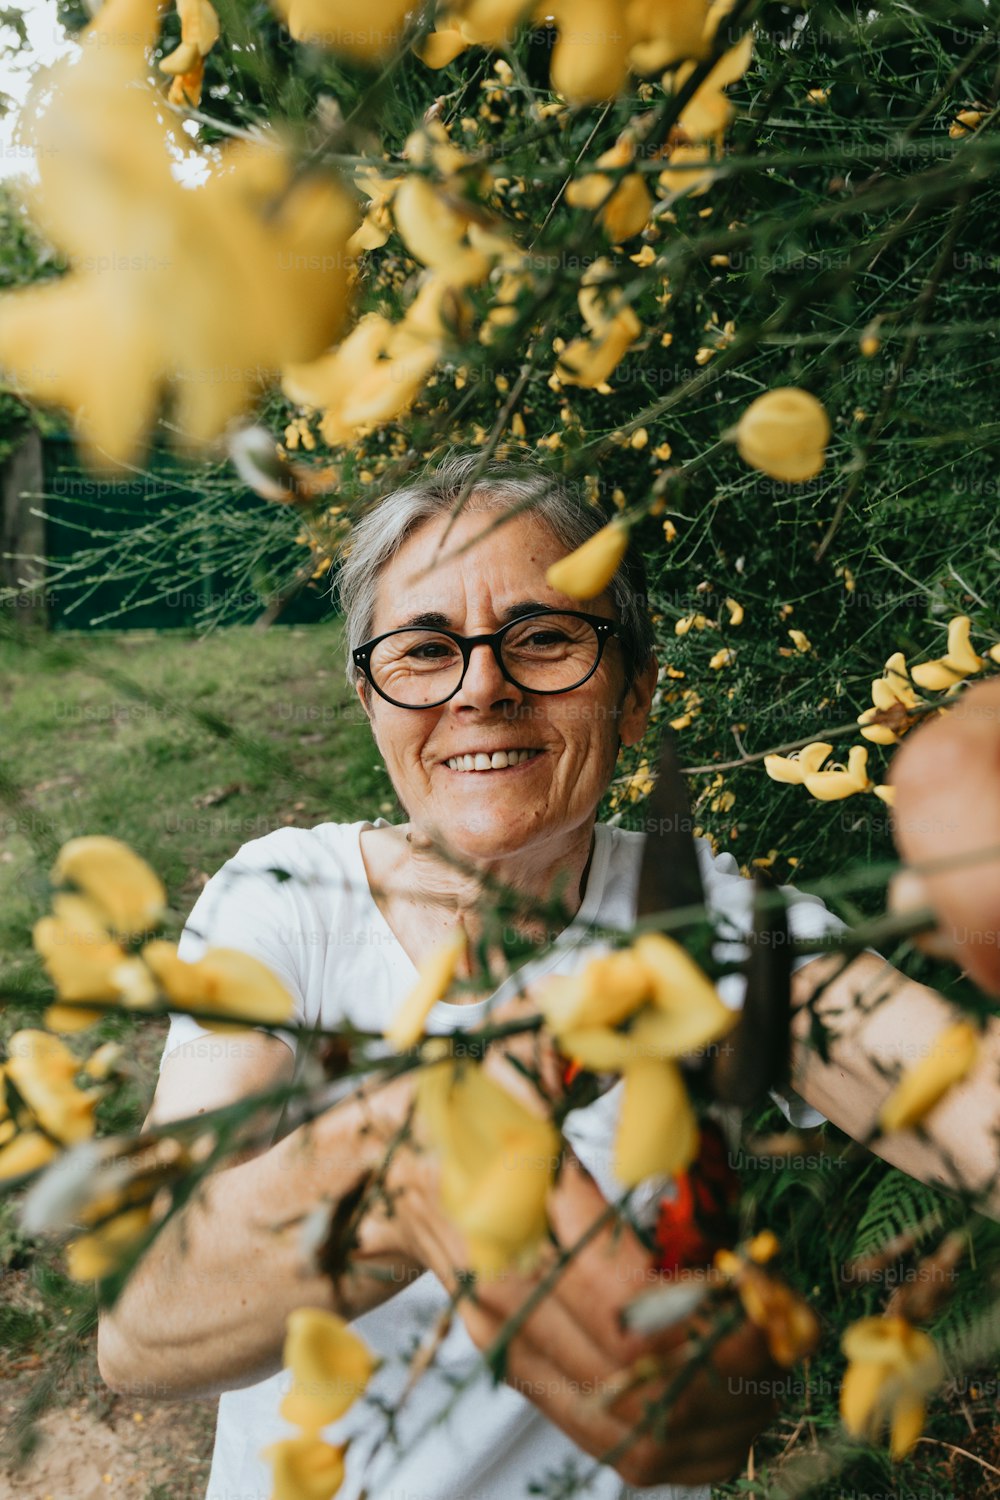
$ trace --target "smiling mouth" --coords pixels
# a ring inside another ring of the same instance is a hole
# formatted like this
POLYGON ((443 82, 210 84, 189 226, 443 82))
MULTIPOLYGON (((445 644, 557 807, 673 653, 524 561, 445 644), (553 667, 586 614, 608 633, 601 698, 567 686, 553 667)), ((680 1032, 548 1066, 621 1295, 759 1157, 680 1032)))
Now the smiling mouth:
POLYGON ((536 758, 544 752, 537 749, 513 749, 493 751, 491 755, 484 752, 455 756, 445 761, 445 766, 454 771, 464 771, 481 772, 501 770, 513 767, 536 758))

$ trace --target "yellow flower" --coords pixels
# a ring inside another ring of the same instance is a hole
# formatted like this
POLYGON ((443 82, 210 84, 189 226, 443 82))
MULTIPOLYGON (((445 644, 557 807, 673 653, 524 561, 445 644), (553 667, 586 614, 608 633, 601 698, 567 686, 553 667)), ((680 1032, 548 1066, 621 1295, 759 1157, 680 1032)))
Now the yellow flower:
POLYGON ((558 374, 565 384, 576 384, 592 389, 602 387, 641 333, 642 326, 631 308, 623 307, 588 338, 574 339, 559 357, 558 374))
POLYGON ((451 286, 462 287, 482 281, 490 270, 490 260, 486 254, 466 243, 466 231, 470 222, 467 216, 456 209, 442 192, 434 188, 425 178, 410 175, 397 188, 391 205, 396 228, 411 254, 424 265, 437 272, 451 286))
POLYGON ((548 568, 546 572, 546 582, 554 589, 576 600, 592 600, 608 587, 627 551, 629 536, 628 526, 616 517, 571 553, 548 568))
POLYGON ((151 1221, 151 1212, 149 1204, 125 1210, 92 1232, 68 1243, 66 1247, 66 1261, 68 1274, 74 1281, 85 1281, 99 1279, 118 1269, 129 1254, 143 1239, 151 1221))
POLYGON ((419 967, 419 978, 405 998, 385 1033, 385 1037, 397 1051, 402 1051, 415 1045, 422 1034, 430 1010, 446 993, 454 978, 459 964, 467 949, 468 944, 465 930, 461 928, 435 950, 419 967))
POLYGON ((727 1250, 717 1251, 715 1259, 716 1267, 734 1282, 749 1321, 764 1332, 771 1357, 780 1365, 789 1368, 816 1349, 820 1336, 819 1320, 807 1303, 781 1280, 761 1269, 761 1265, 774 1257, 778 1250, 778 1242, 771 1231, 764 1231, 748 1243, 740 1255, 727 1250))
POLYGON ((535 13, 553 23, 559 32, 551 57, 550 76, 552 87, 572 104, 591 104, 615 98, 629 74, 627 57, 629 37, 621 0, 541 0, 535 13))
POLYGON ((172 171, 176 143, 158 93, 148 85, 145 52, 155 39, 157 7, 151 0, 108 0, 81 36, 81 55, 60 60, 39 79, 36 110, 26 121, 36 153, 38 182, 31 207, 44 232, 70 259, 68 275, 5 295, 0 320, 0 360, 24 394, 71 410, 85 455, 92 462, 124 464, 138 457, 164 391, 172 387, 172 420, 185 442, 202 443, 214 437, 260 392, 260 372, 315 357, 335 336, 346 307, 348 267, 344 246, 357 221, 356 207, 335 179, 296 173, 288 151, 271 141, 238 142, 209 159, 207 180, 197 187, 183 186, 172 171))
POLYGON ((592 960, 575 976, 553 976, 539 989, 539 1005, 551 1030, 557 1034, 580 1027, 613 1026, 633 1013, 648 1000, 650 991, 650 974, 632 950, 622 949, 592 960))
POLYGON ((738 451, 744 462, 776 479, 790 483, 808 480, 820 472, 825 461, 825 451, 830 435, 830 424, 824 407, 809 393, 794 386, 767 391, 746 409, 735 430, 738 451))
POLYGON ((675 622, 674 630, 677 636, 684 636, 693 629, 700 631, 710 627, 711 623, 706 616, 700 613, 693 613, 681 618, 675 622))
POLYGON ((815 742, 787 757, 775 754, 764 757, 764 767, 767 774, 774 780, 789 784, 803 784, 807 775, 815 773, 831 752, 833 746, 824 742, 815 742))
POLYGON ((842 1386, 840 1407, 843 1423, 851 1435, 873 1442, 886 1422, 891 1426, 891 1451, 894 1459, 901 1459, 915 1444, 923 1428, 927 1397, 944 1378, 943 1364, 932 1338, 900 1317, 869 1317, 852 1324, 843 1335, 842 1347, 849 1361, 842 1386))
MULTIPOLYGON (((600 156, 595 164, 597 170, 571 181, 564 196, 572 206, 593 209, 600 207, 599 218, 610 239, 616 243, 640 233, 647 225, 653 204, 642 174, 630 173, 616 180, 607 175, 607 170, 624 168, 635 158, 635 143, 623 137, 611 148, 600 156)), ((655 258, 652 248, 647 246, 651 256, 655 258)))
POLYGON ((59 1153, 56 1144, 40 1131, 30 1130, 21 1132, 0 1147, 0 1184, 47 1165, 59 1153))
POLYGON ((287 1316, 284 1361, 292 1376, 292 1386, 280 1405, 281 1416, 312 1434, 340 1418, 364 1390, 379 1362, 366 1344, 341 1317, 320 1309, 301 1307, 287 1316))
POLYGON ((730 648, 722 648, 712 656, 709 662, 709 668, 713 670, 719 670, 731 664, 735 659, 735 652, 730 648))
POLYGON ((129 957, 108 932, 104 915, 88 898, 62 893, 53 898, 53 915, 41 919, 33 928, 33 943, 64 1005, 51 1005, 45 1012, 45 1025, 55 1031, 83 1030, 99 1019, 103 1012, 78 1004, 89 1000, 131 1004, 150 1003, 156 996, 149 974, 141 963, 129 957))
POLYGON ((866 747, 854 746, 849 751, 847 767, 835 765, 826 770, 807 774, 804 779, 804 784, 808 792, 819 800, 840 800, 860 792, 870 790, 873 784, 867 774, 868 751, 866 747))
POLYGON ((200 102, 204 70, 204 58, 218 39, 220 31, 218 17, 209 0, 176 0, 176 7, 181 25, 181 43, 159 62, 159 70, 173 78, 167 97, 172 104, 197 106, 200 102))
POLYGON ((79 1090, 73 1081, 81 1067, 81 1062, 58 1037, 41 1030, 24 1029, 14 1033, 8 1043, 9 1058, 5 1070, 37 1122, 47 1134, 64 1144, 73 1144, 88 1138, 94 1134, 94 1110, 102 1092, 97 1089, 79 1090))
POLYGON ((435 70, 445 67, 466 49, 470 44, 463 32, 458 26, 438 26, 420 42, 412 44, 414 53, 425 65, 435 70))
POLYGON ((490 1275, 534 1256, 547 1230, 546 1202, 559 1156, 559 1136, 549 1120, 532 1113, 479 1067, 444 1061, 422 1071, 418 1082, 418 1117, 430 1143, 441 1153, 441 1199, 446 1216, 466 1237, 471 1268, 481 1275, 490 1275))
POLYGON ((639 74, 656 72, 685 58, 702 59, 709 55, 713 35, 719 20, 728 6, 713 6, 706 0, 674 0, 668 5, 659 0, 628 0, 627 17, 632 43, 629 55, 631 66, 639 74))
POLYGON ((614 1147, 614 1168, 616 1176, 624 1186, 632 1187, 647 1177, 684 1171, 698 1153, 698 1126, 680 1070, 673 1061, 638 1057, 625 1066, 622 1103, 614 1147))
POLYGON ((636 940, 632 950, 649 975, 651 1004, 672 1022, 671 1056, 679 1056, 704 1045, 720 1036, 734 1024, 734 1015, 720 1000, 713 984, 681 945, 675 940, 661 933, 646 933, 636 940))
POLYGON ((900 738, 915 722, 909 711, 920 706, 922 701, 911 688, 903 652, 896 652, 886 662, 883 677, 872 681, 872 695, 873 707, 864 711, 857 720, 864 738, 881 745, 894 745, 900 743, 900 738))
POLYGON ((969 109, 959 112, 949 128, 949 138, 958 140, 978 128, 982 121, 983 115, 982 111, 969 109))
POLYGON ((937 660, 917 665, 911 668, 910 675, 918 686, 931 691, 942 691, 952 687, 966 677, 980 671, 985 663, 972 647, 970 637, 971 622, 968 616, 960 615, 951 619, 948 628, 948 646, 946 654, 937 660))
MULTIPOLYGON (((713 159, 712 147, 706 143, 686 143, 682 141, 672 149, 668 158, 669 166, 659 173, 657 180, 659 187, 665 192, 677 195, 688 193, 692 197, 704 195, 716 175, 710 165, 713 159), (700 167, 705 170, 692 170, 700 167)), ((707 349, 706 358, 697 362, 704 363, 716 351, 707 349)))
POLYGON ((141 957, 153 973, 172 1005, 183 1010, 201 1011, 239 1018, 248 1025, 263 1022, 279 1023, 290 1018, 294 1008, 292 997, 271 971, 257 959, 241 951, 223 948, 211 949, 197 962, 185 962, 178 957, 176 945, 161 940, 145 945, 141 957))
POLYGON ((335 1446, 322 1441, 312 1434, 296 1438, 279 1440, 262 1450, 262 1456, 273 1465, 273 1487, 271 1500, 331 1500, 344 1482, 346 1445, 335 1446))
POLYGON ((733 627, 737 627, 743 623, 745 613, 744 607, 733 598, 727 597, 725 600, 725 604, 729 613, 729 622, 733 627))
POLYGON ((402 38, 405 19, 413 0, 337 0, 332 6, 329 0, 274 0, 276 8, 285 19, 292 37, 297 41, 311 44, 367 62, 375 62, 398 48, 402 38))
POLYGON ((111 837, 90 836, 71 840, 60 849, 51 876, 57 882, 71 884, 84 893, 103 917, 109 929, 123 935, 140 933, 160 924, 166 905, 166 893, 162 883, 152 869, 124 843, 111 837))
POLYGON ((911 1128, 922 1121, 952 1087, 963 1080, 975 1065, 978 1057, 978 1032, 971 1023, 963 1021, 949 1026, 937 1036, 927 1057, 907 1071, 881 1107, 878 1118, 880 1128, 885 1132, 911 1128))
POLYGON ((788 633, 796 648, 801 653, 808 653, 812 648, 810 640, 803 631, 796 629, 790 629, 788 633))

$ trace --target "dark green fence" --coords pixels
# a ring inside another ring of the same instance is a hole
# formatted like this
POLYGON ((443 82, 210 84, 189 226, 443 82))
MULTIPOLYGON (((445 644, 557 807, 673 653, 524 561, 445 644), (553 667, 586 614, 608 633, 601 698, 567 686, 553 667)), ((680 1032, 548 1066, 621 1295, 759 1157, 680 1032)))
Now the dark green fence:
POLYGON ((198 495, 199 469, 187 466, 169 451, 156 450, 133 475, 83 469, 69 438, 49 437, 43 443, 43 496, 30 503, 43 513, 49 579, 46 595, 49 627, 56 630, 186 629, 251 622, 269 613, 281 624, 313 623, 333 617, 328 578, 296 587, 296 573, 308 560, 306 549, 293 546, 294 517, 276 526, 273 508, 249 491, 225 490, 217 527, 192 522, 198 495), (248 571, 245 548, 232 546, 234 569, 225 566, 226 546, 219 544, 220 533, 237 537, 249 529, 263 537, 253 564, 248 571))

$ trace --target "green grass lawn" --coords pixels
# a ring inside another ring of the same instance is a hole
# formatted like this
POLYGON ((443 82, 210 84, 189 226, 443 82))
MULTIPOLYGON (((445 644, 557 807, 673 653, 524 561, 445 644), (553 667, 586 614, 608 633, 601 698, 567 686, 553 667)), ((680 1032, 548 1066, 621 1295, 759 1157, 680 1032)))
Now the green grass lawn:
POLYGON ((36 970, 30 947, 30 926, 48 907, 46 868, 56 847, 70 837, 99 833, 122 838, 153 864, 167 885, 172 910, 184 917, 207 877, 244 842, 283 825, 397 814, 397 806, 356 699, 344 679, 340 627, 327 625, 260 632, 241 627, 198 639, 184 633, 42 638, 31 644, 0 639, 0 769, 9 786, 0 821, 0 960, 6 987, 36 970))

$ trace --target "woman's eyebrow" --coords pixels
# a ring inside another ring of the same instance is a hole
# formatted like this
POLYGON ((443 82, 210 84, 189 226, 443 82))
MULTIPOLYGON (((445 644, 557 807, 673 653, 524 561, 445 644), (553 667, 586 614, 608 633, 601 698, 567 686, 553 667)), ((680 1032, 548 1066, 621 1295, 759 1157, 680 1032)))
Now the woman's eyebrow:
MULTIPOLYGON (((416 614, 401 622, 395 629, 421 628, 454 629, 449 616, 437 611, 425 611, 416 614)), ((551 603, 546 603, 535 600, 524 600, 509 606, 496 617, 504 624, 521 616, 541 610, 548 610, 552 608, 551 603)))

